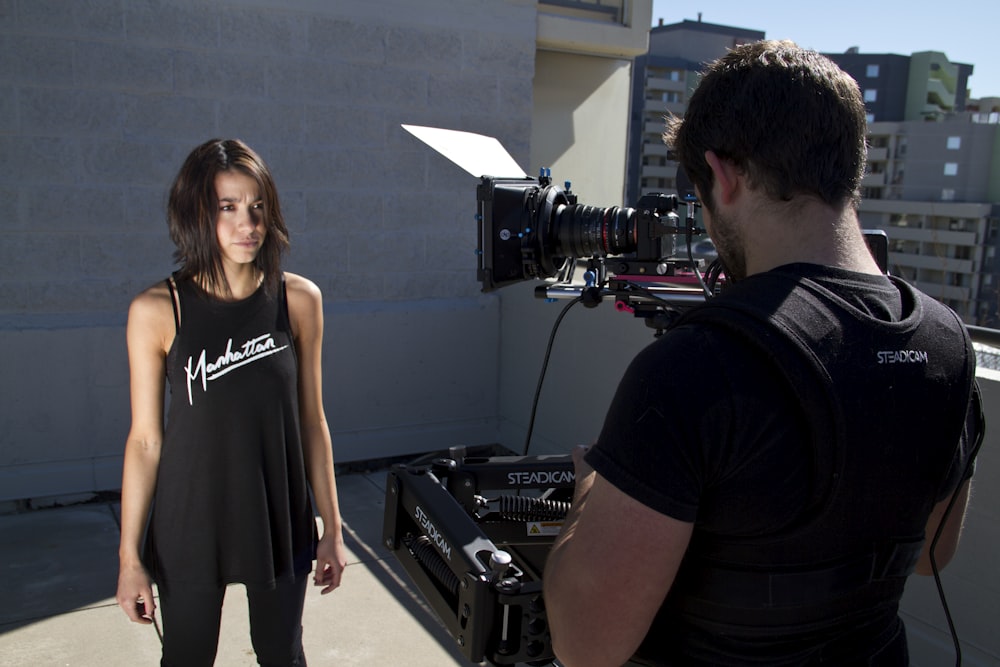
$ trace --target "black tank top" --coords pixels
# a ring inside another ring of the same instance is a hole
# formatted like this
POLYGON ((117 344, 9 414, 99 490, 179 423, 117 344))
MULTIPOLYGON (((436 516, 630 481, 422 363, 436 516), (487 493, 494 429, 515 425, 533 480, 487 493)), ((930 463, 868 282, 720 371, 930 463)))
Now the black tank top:
POLYGON ((167 357, 167 378, 170 389, 169 408, 145 553, 146 566, 159 586, 212 586, 241 582, 251 587, 272 588, 277 580, 309 572, 315 552, 316 528, 306 479, 300 433, 297 388, 297 363, 283 287, 270 297, 262 287, 244 301, 224 302, 212 298, 190 281, 176 283, 180 308, 177 334, 167 357))

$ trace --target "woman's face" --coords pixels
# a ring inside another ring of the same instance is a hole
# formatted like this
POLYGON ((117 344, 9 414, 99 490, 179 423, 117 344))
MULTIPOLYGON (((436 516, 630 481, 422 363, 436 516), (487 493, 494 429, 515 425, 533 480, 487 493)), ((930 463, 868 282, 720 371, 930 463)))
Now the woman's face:
POLYGON ((215 188, 219 209, 217 213, 216 230, 217 240, 224 263, 239 265, 253 262, 262 246, 267 232, 264 219, 264 205, 259 193, 257 182, 249 176, 239 171, 231 170, 218 173, 215 179, 215 188))

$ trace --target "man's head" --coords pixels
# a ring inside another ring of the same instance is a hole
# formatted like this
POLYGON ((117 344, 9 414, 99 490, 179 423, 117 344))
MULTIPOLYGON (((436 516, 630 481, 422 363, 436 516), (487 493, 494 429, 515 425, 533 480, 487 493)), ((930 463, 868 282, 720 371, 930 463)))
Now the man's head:
POLYGON ((709 151, 732 163, 745 174, 749 185, 776 202, 787 202, 798 196, 813 197, 835 208, 858 203, 859 186, 866 162, 866 111, 857 83, 831 60, 788 41, 763 41, 739 46, 709 66, 688 105, 684 118, 668 118, 664 141, 672 147, 709 212, 715 212, 711 195, 713 176, 704 154, 709 151))

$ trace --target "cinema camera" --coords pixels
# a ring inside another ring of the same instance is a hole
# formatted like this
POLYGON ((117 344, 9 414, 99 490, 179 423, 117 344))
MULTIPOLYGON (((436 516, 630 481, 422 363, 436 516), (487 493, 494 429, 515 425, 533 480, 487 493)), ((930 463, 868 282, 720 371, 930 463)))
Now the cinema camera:
MULTIPOLYGON (((680 312, 705 301, 725 284, 725 267, 717 259, 706 268, 692 253, 692 239, 707 232, 696 224, 696 212, 700 207, 693 186, 680 166, 676 174, 677 194, 650 193, 641 197, 633 208, 601 207, 580 204, 568 181, 563 189, 552 183, 550 171, 543 168, 538 179, 482 177, 477 189, 479 256, 478 277, 484 292, 529 279, 546 280, 534 292, 539 298, 580 298, 585 306, 594 307, 606 297, 613 297, 616 310, 630 312, 661 333, 680 312), (579 260, 587 262, 583 285, 573 284, 573 272, 579 260), (676 212, 683 206, 686 210, 683 217, 676 212)), ((865 239, 883 272, 887 266, 887 236, 882 230, 864 230, 865 239)))
POLYGON ((696 198, 684 179, 679 190, 683 195, 655 193, 642 196, 632 208, 590 206, 579 203, 568 182, 561 188, 552 183, 550 170, 543 169, 538 179, 521 179, 482 177, 477 189, 479 234, 478 276, 484 292, 529 279, 551 280, 536 288, 536 295, 543 298, 564 298, 581 296, 585 305, 594 306, 606 296, 614 296, 616 308, 648 318, 671 306, 682 307, 704 301, 704 286, 697 287, 692 269, 700 265, 690 254, 677 253, 677 238, 685 238, 689 249, 692 238, 706 232, 695 225, 696 198), (572 274, 579 260, 587 262, 583 286, 572 284, 572 274), (683 219, 677 212, 682 203, 688 209, 683 219))

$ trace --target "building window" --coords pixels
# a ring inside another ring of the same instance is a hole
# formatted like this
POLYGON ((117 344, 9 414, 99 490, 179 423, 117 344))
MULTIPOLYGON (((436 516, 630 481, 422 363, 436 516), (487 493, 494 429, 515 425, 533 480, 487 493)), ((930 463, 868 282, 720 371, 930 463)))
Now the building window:
POLYGON ((866 122, 870 124, 871 123, 875 122, 875 115, 871 113, 867 113, 866 116, 866 122))
POLYGON ((951 136, 947 138, 947 150, 957 150, 961 148, 961 136, 951 136))
POLYGON ((944 164, 944 176, 956 176, 958 173, 958 163, 950 162, 944 164))
POLYGON ((942 190, 941 201, 953 201, 955 197, 955 190, 951 188, 946 188, 942 190))
POLYGON ((875 102, 877 99, 877 89, 866 89, 864 92, 864 102, 875 102))
POLYGON ((877 78, 879 75, 879 64, 868 64, 866 70, 866 76, 869 78, 877 78))

